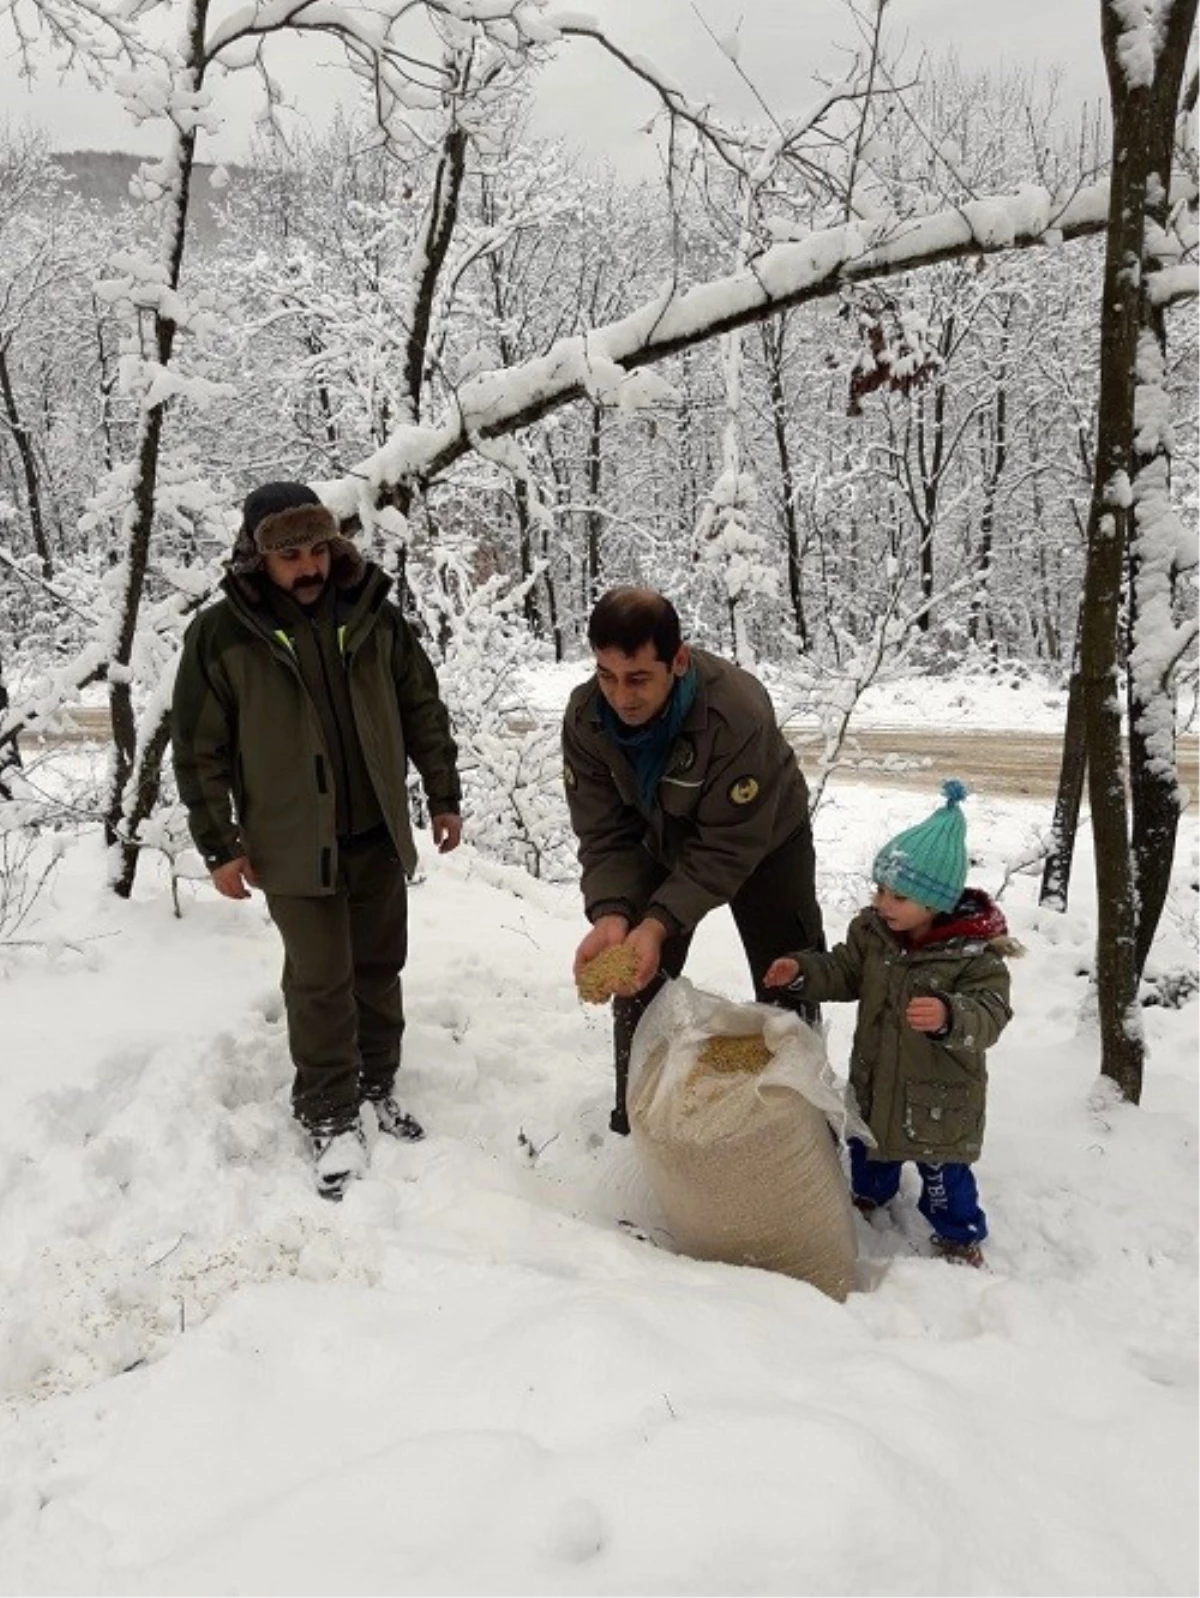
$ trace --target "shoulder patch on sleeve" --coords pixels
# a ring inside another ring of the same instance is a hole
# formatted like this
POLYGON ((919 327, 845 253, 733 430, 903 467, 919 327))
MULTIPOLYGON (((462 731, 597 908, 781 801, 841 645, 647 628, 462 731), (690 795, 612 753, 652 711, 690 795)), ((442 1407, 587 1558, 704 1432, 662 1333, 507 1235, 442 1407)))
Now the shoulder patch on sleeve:
POLYGON ((574 789, 577 784, 577 779, 576 774, 572 766, 568 763, 564 763, 563 772, 563 779, 565 786, 569 789, 574 789))
POLYGON ((735 805, 741 806, 750 803, 758 795, 760 788, 758 780, 752 775, 747 774, 735 780, 728 789, 728 799, 735 805))

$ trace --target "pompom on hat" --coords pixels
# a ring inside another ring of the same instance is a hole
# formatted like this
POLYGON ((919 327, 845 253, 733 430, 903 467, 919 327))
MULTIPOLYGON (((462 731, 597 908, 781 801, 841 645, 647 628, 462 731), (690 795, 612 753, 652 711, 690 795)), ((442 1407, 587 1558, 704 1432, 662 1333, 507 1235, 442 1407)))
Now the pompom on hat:
POLYGON ((965 819, 960 808, 969 791, 963 782, 951 778, 941 785, 946 804, 918 825, 896 835, 878 851, 871 872, 878 885, 933 910, 946 913, 954 909, 965 887, 968 865, 965 819))
POLYGON ((242 523, 229 564, 230 572, 242 577, 262 570, 264 554, 284 549, 306 548, 315 543, 328 542, 336 578, 342 586, 356 582, 363 572, 363 559, 352 542, 341 534, 338 521, 313 490, 301 482, 279 481, 263 484, 245 497, 242 510, 242 523))

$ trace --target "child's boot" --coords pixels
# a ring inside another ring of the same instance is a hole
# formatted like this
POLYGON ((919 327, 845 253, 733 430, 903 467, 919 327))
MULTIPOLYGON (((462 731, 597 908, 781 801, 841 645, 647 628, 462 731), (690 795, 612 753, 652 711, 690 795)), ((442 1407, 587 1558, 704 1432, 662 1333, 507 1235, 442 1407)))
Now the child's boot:
POLYGON ((981 1247, 975 1242, 954 1240, 935 1234, 932 1239, 935 1251, 940 1257, 953 1264, 962 1264, 977 1268, 982 1267, 985 1262, 981 1247))

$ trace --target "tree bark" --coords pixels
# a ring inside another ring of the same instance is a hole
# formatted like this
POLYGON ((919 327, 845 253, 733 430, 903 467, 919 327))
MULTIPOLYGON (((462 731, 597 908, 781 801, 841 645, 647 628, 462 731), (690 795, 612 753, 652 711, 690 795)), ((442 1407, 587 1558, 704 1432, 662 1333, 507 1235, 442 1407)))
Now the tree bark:
MULTIPOLYGON (((19 744, 14 736, 11 740, 0 741, 0 801, 9 801, 13 796, 5 775, 21 768, 22 762, 19 744)), ((9 693, 3 672, 3 661, 0 659, 0 726, 4 723, 5 715, 10 703, 9 693)))
POLYGON ((786 318, 781 316, 775 323, 763 324, 762 345, 767 377, 773 431, 780 476, 781 510, 787 557, 788 590, 797 645, 802 653, 808 653, 810 643, 805 612, 801 564, 801 544, 796 506, 795 479, 787 427, 787 405, 783 379, 783 367, 786 318))
MULTIPOLYGON (((142 756, 138 777, 138 795, 127 805, 126 791, 137 760, 136 722, 131 687, 131 665, 155 519, 159 460, 167 412, 165 401, 142 412, 130 491, 131 503, 126 517, 125 582, 118 617, 118 634, 109 672, 113 762, 104 826, 107 845, 116 851, 112 886, 119 897, 128 898, 132 892, 140 849, 135 835, 124 828, 124 819, 147 802, 152 806, 160 785, 161 749, 155 762, 151 745, 142 756)), ((178 289, 185 244, 196 136, 195 128, 177 128, 174 164, 177 175, 171 203, 164 220, 162 254, 166 281, 172 290, 178 289)), ((187 45, 194 91, 202 87, 204 27, 208 0, 191 0, 187 45)), ((155 311, 156 358, 160 367, 169 367, 178 326, 173 318, 155 311)))
MULTIPOLYGON (((1000 481, 1006 468, 1008 457, 1007 372, 1002 366, 991 414, 981 413, 980 426, 982 439, 983 497, 980 525, 980 541, 975 566, 975 581, 970 605, 968 635, 976 646, 982 645, 986 639, 993 662, 998 658, 997 641, 992 611, 992 578, 996 503, 1000 481)), ((1003 323, 1006 335, 1012 310, 1011 302, 1003 323)))
POLYGON ((4 414, 20 460, 26 495, 26 506, 33 540, 41 565, 42 576, 48 581, 54 577, 53 561, 48 541, 35 453, 29 430, 23 423, 12 383, 8 357, 9 343, 0 340, 0 398, 3 402, 4 414))
POLYGON ((412 319, 406 344, 403 365, 405 393, 411 413, 405 420, 419 422, 426 356, 432 322, 434 298, 441 272, 455 230, 465 169, 467 134, 461 126, 454 124, 447 130, 437 169, 423 244, 423 258, 418 275, 413 301, 412 319))
POLYGON ((918 629, 925 634, 930 630, 935 586, 934 533, 936 526, 943 475, 946 463, 946 414, 949 386, 945 376, 945 364, 953 347, 956 318, 952 313, 946 318, 939 335, 938 350, 942 363, 934 380, 931 423, 927 430, 925 410, 925 390, 918 391, 916 418, 919 463, 921 475, 921 493, 919 505, 914 501, 919 525, 919 580, 922 604, 915 618, 918 629))
POLYGON ((586 591, 585 600, 588 605, 594 604, 601 591, 602 573, 602 517, 599 510, 602 467, 602 443, 603 411, 600 405, 594 403, 591 408, 591 419, 586 466, 588 501, 586 516, 586 591))
POLYGON ((514 479, 514 500, 518 534, 518 560, 521 580, 527 583, 522 605, 525 622, 532 636, 541 637, 544 630, 536 593, 536 585, 529 581, 533 574, 535 561, 533 520, 530 509, 530 494, 527 479, 519 476, 514 479))
MULTIPOLYGON (((1070 676, 1059 780, 1053 816, 1050 849, 1044 865, 1039 898, 1039 904, 1063 914, 1067 908, 1079 816, 1087 773, 1087 732, 1082 681, 1077 666, 1070 676)), ((1077 634, 1077 647, 1082 631, 1082 612, 1077 634)))
POLYGON ((1088 750, 1088 788, 1092 814, 1098 908, 1095 972, 1101 1040, 1101 1071, 1128 1101, 1140 1102, 1144 1065, 1144 1039, 1136 1004, 1139 975, 1137 886, 1130 842, 1122 740, 1119 648, 1122 593, 1132 532, 1135 404, 1138 345, 1144 318, 1141 287, 1145 268, 1147 206, 1156 176, 1169 181, 1170 141, 1165 154, 1154 146, 1153 130, 1165 122, 1173 129, 1186 53, 1196 11, 1196 0, 1169 0, 1159 12, 1166 44, 1157 54, 1150 83, 1128 74, 1124 49, 1128 43, 1119 0, 1102 0, 1102 37, 1112 108, 1112 173, 1102 300, 1099 419, 1093 491, 1089 514, 1080 668, 1088 750))
MULTIPOLYGON (((1152 673, 1142 665, 1141 633, 1171 620, 1180 576, 1174 557, 1165 564, 1162 550, 1155 548, 1155 523, 1169 513, 1170 458, 1168 441, 1156 428, 1144 439, 1138 428, 1136 395, 1133 447, 1133 523, 1129 581, 1128 710, 1130 758, 1131 838, 1137 917, 1135 960, 1140 981, 1168 895, 1183 802, 1178 775, 1174 678, 1176 661, 1158 662, 1152 673)), ((1150 183, 1145 208, 1148 241, 1168 237, 1170 177, 1181 89, 1196 6, 1178 3, 1166 21, 1155 87, 1142 133, 1149 150, 1150 183)), ((1163 264, 1149 241, 1138 288, 1141 332, 1165 368, 1167 339, 1165 309, 1147 293, 1147 276, 1163 264)), ((1145 379, 1146 361, 1138 363, 1145 379)))

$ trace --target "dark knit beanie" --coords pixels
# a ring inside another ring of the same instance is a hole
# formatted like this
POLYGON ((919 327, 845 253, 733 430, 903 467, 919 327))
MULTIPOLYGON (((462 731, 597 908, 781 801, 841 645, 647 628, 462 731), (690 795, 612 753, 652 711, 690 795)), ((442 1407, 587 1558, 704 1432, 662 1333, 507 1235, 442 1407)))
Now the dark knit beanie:
POLYGON ((362 558, 352 542, 341 534, 338 521, 310 487, 298 482, 280 481, 265 484, 249 493, 244 501, 242 524, 228 566, 234 575, 246 575, 262 570, 262 554, 285 549, 301 549, 322 541, 329 543, 335 579, 343 585, 357 581, 363 570, 362 558))
POLYGON ((877 884, 932 910, 946 913, 954 909, 964 889, 968 867, 965 820, 960 807, 968 792, 964 783, 950 778, 941 787, 947 804, 923 822, 899 834, 884 845, 875 858, 872 875, 877 884))

